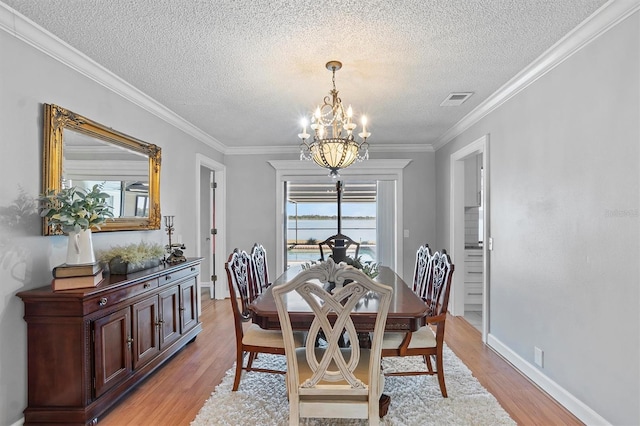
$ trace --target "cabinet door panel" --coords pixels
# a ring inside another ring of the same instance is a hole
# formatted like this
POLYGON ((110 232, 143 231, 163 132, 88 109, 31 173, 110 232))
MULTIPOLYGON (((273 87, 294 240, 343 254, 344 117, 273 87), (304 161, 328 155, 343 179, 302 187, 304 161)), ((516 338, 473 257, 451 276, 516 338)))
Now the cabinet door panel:
POLYGON ((160 352, 159 341, 159 324, 158 297, 154 296, 133 305, 133 365, 134 369, 139 367, 152 360, 160 352))
POLYGON ((197 304, 197 283, 196 278, 193 278, 180 284, 181 298, 180 303, 181 301, 181 332, 184 333, 195 327, 198 323, 197 304))
POLYGON ((131 352, 130 348, 131 330, 130 309, 127 307, 102 318, 93 321, 95 366, 95 396, 97 397, 131 374, 132 368, 131 352))
POLYGON ((178 286, 175 286, 159 294, 161 311, 160 342, 161 349, 169 345, 179 339, 180 335, 179 322, 179 291, 178 286))

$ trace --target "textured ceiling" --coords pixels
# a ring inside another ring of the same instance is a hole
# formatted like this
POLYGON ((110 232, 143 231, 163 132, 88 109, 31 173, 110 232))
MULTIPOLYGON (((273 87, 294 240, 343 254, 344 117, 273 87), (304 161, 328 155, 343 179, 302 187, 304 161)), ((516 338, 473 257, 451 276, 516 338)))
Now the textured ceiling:
POLYGON ((345 104, 352 104, 356 114, 367 113, 372 144, 431 144, 474 108, 604 4, 606 0, 419 0, 397 1, 369 0, 269 0, 2 0, 10 6, 229 147, 298 145, 299 119, 320 103, 331 87, 331 73, 324 68, 327 60, 341 60, 344 68, 336 73, 336 85, 345 104), (474 92, 473 96, 459 107, 440 107, 450 92, 474 92))

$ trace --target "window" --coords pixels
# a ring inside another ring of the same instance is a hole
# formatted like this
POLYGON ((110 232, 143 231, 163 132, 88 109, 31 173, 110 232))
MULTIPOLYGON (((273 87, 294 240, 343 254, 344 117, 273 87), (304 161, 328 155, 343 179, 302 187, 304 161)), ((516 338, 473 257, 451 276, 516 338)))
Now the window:
MULTIPOLYGON (((287 249, 286 268, 304 263, 320 260, 319 243, 338 232, 338 215, 336 186, 334 182, 316 183, 305 183, 287 182, 287 198, 286 213, 287 221, 285 236, 287 249)), ((376 225, 376 213, 377 187, 376 182, 354 182, 343 183, 341 207, 341 232, 360 244, 359 255, 362 261, 376 261, 376 242, 377 238, 376 225)), ((346 254, 352 257, 356 254, 353 251, 346 254)))

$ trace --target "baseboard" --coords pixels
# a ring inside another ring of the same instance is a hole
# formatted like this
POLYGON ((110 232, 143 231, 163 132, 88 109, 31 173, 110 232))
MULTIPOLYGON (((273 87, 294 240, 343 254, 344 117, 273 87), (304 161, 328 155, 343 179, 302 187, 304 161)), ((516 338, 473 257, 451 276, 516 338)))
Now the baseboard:
POLYGON ((22 426, 24 423, 24 417, 22 418, 16 422, 8 426, 22 426))
POLYGON ((584 423, 590 425, 611 425, 608 421, 603 418, 592 409, 555 382, 545 375, 536 367, 521 357, 508 347, 492 334, 487 335, 487 345, 489 346, 508 361, 523 374, 584 423))

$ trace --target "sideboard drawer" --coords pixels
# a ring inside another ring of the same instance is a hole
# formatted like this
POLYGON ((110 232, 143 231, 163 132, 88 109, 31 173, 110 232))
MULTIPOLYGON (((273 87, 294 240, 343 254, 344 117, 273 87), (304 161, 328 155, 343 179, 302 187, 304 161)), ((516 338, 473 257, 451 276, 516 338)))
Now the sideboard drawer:
POLYGON ((159 286, 157 277, 152 279, 137 283, 112 292, 106 295, 87 300, 91 307, 97 309, 102 309, 113 306, 123 301, 159 287, 159 286))
POLYGON ((189 267, 188 267, 159 276, 159 285, 163 286, 170 283, 175 282, 189 276, 196 275, 199 273, 199 267, 194 265, 189 267))

